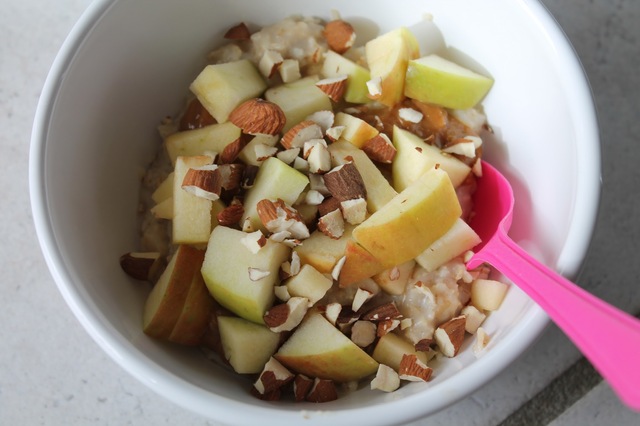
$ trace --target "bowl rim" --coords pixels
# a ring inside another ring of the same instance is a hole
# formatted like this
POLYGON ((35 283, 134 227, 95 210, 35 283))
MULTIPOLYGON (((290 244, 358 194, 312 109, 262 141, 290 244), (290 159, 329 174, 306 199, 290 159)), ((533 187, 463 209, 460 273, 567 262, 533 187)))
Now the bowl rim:
MULTIPOLYGON (((511 333, 500 346, 476 361, 469 369, 475 372, 471 381, 466 375, 456 374, 447 380, 450 392, 444 393, 437 403, 421 400, 420 392, 395 401, 379 405, 328 411, 281 410, 276 407, 253 405, 210 393, 147 361, 144 353, 132 346, 114 331, 105 317, 98 310, 93 310, 74 286, 67 284, 74 281, 72 273, 65 265, 49 215, 48 195, 45 189, 45 155, 47 138, 54 105, 67 70, 84 39, 117 0, 97 0, 90 4, 73 27, 55 58, 45 82, 35 115, 32 131, 29 164, 29 185, 31 206, 36 232, 46 263, 55 282, 64 299, 81 324, 98 345, 126 371, 155 392, 187 409, 209 418, 231 423, 237 422, 239 412, 243 413, 242 421, 285 424, 296 424, 303 419, 310 424, 340 421, 358 422, 364 414, 371 425, 408 422, 426 414, 433 414, 470 394, 489 381, 509 365, 535 341, 549 322, 547 315, 536 305, 521 319, 528 329, 528 334, 511 333), (394 406, 392 418, 389 414, 389 406, 394 406)), ((566 72, 579 78, 568 81, 567 94, 580 107, 577 112, 584 127, 576 130, 581 138, 591 149, 579 152, 578 182, 584 182, 576 191, 574 211, 589 212, 570 228, 556 267, 562 274, 571 278, 577 275, 586 256, 595 227, 600 197, 600 144, 595 104, 587 76, 571 43, 547 8, 538 0, 521 0, 522 5, 553 41, 559 55, 565 59, 566 72)))

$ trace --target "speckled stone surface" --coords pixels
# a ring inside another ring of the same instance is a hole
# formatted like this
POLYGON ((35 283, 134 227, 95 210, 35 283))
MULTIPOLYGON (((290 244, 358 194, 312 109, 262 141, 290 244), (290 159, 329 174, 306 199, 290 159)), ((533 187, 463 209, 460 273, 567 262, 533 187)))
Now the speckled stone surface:
MULTIPOLYGON (((28 190, 28 156, 31 127, 38 98, 52 60, 75 21, 89 4, 90 0, 5 0, 0 15, 0 217, 0 233, 3 243, 0 247, 0 304, 0 425, 157 425, 170 424, 209 425, 213 423, 172 404, 129 376, 92 341, 66 306, 50 276, 40 252, 31 219, 28 190)), ((640 72, 640 3, 636 0, 543 0, 567 33, 583 63, 593 89, 601 126, 603 158, 603 179, 601 215, 592 248, 579 281, 587 290, 632 313, 640 312, 640 263, 637 256, 640 251, 640 168, 640 72)), ((558 390, 547 386, 580 359, 580 354, 555 326, 550 326, 533 347, 488 385, 468 398, 442 412, 413 424, 494 425, 509 421, 514 412, 522 416, 521 424, 584 425, 640 425, 640 416, 622 406, 604 382, 599 384, 550 421, 540 422, 536 413, 527 411, 527 404, 533 397, 554 399, 554 392, 573 392, 574 388, 558 390)))

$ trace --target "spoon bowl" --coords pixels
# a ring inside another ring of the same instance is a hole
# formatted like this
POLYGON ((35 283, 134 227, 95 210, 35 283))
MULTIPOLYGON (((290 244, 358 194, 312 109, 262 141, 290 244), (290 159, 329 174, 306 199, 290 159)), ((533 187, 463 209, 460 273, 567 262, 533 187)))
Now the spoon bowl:
POLYGON ((486 262, 498 270, 533 299, 566 334, 607 381, 625 404, 635 410, 640 410, 640 369, 636 368, 637 355, 640 351, 640 320, 604 302, 539 262, 516 244, 508 235, 513 216, 514 196, 510 183, 497 169, 484 161, 475 197, 476 210, 470 224, 483 241, 475 249, 475 253, 467 264, 467 269, 473 269, 486 262))

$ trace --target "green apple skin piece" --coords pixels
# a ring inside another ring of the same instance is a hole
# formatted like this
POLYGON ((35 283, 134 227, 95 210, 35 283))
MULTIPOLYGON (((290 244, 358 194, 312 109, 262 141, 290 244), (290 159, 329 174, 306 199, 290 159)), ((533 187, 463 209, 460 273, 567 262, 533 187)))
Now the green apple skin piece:
POLYGON ((471 170, 471 168, 453 156, 443 152, 438 148, 428 144, 418 136, 406 130, 394 126, 392 135, 393 143, 397 151, 396 155, 392 164, 392 173, 393 185, 396 191, 402 191, 415 181, 423 174, 437 165, 448 174, 454 187, 457 188, 467 177, 471 170))
POLYGON ((322 299, 333 284, 332 279, 327 277, 312 266, 308 264, 304 264, 296 275, 290 278, 285 281, 288 291, 291 296, 305 297, 309 299, 309 304, 314 305, 318 300, 322 299))
POLYGON ((194 346, 201 344, 205 332, 209 325, 210 318, 214 309, 214 303, 213 299, 210 295, 199 270, 193 276, 191 285, 181 313, 169 337, 170 341, 183 345, 194 346))
POLYGON ((265 230, 263 225, 260 220, 257 210, 257 203, 266 198, 273 201, 280 199, 292 206, 309 183, 309 179, 304 174, 274 157, 270 157, 263 162, 258 171, 253 186, 247 191, 244 202, 244 207, 245 211, 240 223, 244 224, 248 219, 249 231, 261 230, 265 230))
POLYGON ((468 69, 434 54, 417 59, 409 61, 405 79, 404 94, 408 97, 423 102, 436 104, 453 109, 465 109, 472 108, 482 100, 494 84, 492 79, 474 72, 468 69))
POLYGON ((357 226, 352 233, 354 240, 389 268, 413 259, 446 233, 461 215, 461 208, 454 188, 446 172, 436 167, 425 173, 383 207, 357 226))
POLYGON ((287 368, 310 377, 315 377, 343 382, 357 381, 376 372, 379 364, 334 326, 322 315, 318 313, 312 313, 304 319, 300 325, 274 356, 279 361, 287 368))
POLYGON ((342 75, 347 75, 347 82, 344 97, 345 102, 362 104, 372 101, 368 96, 368 89, 366 84, 371 78, 369 70, 364 67, 359 65, 354 62, 331 50, 326 53, 321 73, 326 77, 336 77, 342 75))
POLYGON ((335 117, 334 126, 344 126, 344 129, 341 135, 341 138, 345 139, 358 148, 362 148, 366 142, 379 134, 378 130, 363 120, 350 114, 338 112, 335 117))
POLYGON ((463 220, 460 217, 449 230, 442 237, 437 240, 416 258, 417 263, 430 273, 445 263, 471 249, 481 242, 480 238, 474 230, 463 220))
POLYGON ((227 145, 241 137, 241 129, 229 122, 219 124, 214 124, 197 129, 173 133, 165 139, 165 146, 170 159, 174 166, 178 156, 189 156, 202 155, 208 152, 213 152, 220 154, 227 145))
POLYGON ((291 83, 288 83, 268 89, 265 93, 265 99, 275 103, 280 106, 284 113, 286 118, 286 123, 283 130, 284 133, 313 113, 322 110, 332 110, 332 105, 330 100, 326 94, 314 84, 319 80, 319 76, 309 76, 291 83))
POLYGON ((406 27, 401 27, 367 42, 365 46, 365 53, 372 80, 380 80, 381 94, 376 100, 384 105, 393 106, 404 98, 405 77, 409 61, 420 56, 419 45, 414 35, 406 27))
POLYGON ((185 245, 180 244, 148 296, 145 303, 143 314, 143 331, 148 335, 153 337, 167 339, 171 334, 183 311, 184 306, 187 299, 194 275, 199 273, 205 255, 204 251, 185 245))
POLYGON ((291 249, 283 244, 267 240, 267 244, 256 253, 252 253, 240 240, 246 236, 245 232, 223 226, 216 226, 211 234, 202 268, 202 274, 210 293, 219 304, 244 319, 260 324, 264 323, 263 316, 272 305, 274 300, 274 287, 279 278, 279 269, 281 264, 289 258, 291 249), (268 275, 256 281, 251 280, 249 274, 249 268, 254 268, 268 272, 268 275))
POLYGON ((157 204, 158 204, 167 199, 173 197, 173 192, 174 172, 170 172, 167 176, 154 191, 152 194, 152 200, 157 204))
POLYGON ((416 351, 414 346, 408 341, 394 333, 387 333, 380 338, 374 349, 372 356, 378 363, 386 365, 392 368, 397 372, 399 369, 402 358, 404 354, 416 355, 419 360, 426 364, 427 362, 427 354, 424 352, 416 351))
POLYGON ((388 203, 397 193, 380 171, 380 170, 366 154, 366 153, 345 140, 340 140, 328 146, 332 157, 332 164, 334 167, 352 161, 362 177, 367 193, 367 209, 372 213, 378 210, 388 203))
POLYGON ((212 201, 204 198, 193 195, 182 189, 182 183, 186 174, 189 169, 203 166, 211 164, 213 159, 209 156, 204 155, 202 156, 196 156, 178 157, 174 171, 173 207, 172 238, 174 244, 207 244, 211 231, 211 219, 212 201))
POLYGON ((228 316, 219 316, 217 320, 219 333, 224 356, 235 371, 240 374, 253 374, 260 373, 267 362, 276 351, 280 340, 280 335, 270 330, 264 325, 256 324, 241 318, 228 316))
POLYGON ((321 273, 326 274, 330 274, 336 264, 344 255, 348 241, 351 240, 351 234, 354 226, 349 224, 345 224, 345 231, 341 237, 337 239, 333 239, 318 230, 312 232, 309 238, 305 239, 303 244, 297 246, 294 250, 300 258, 302 264, 308 264, 312 266, 321 273))
POLYGON ((230 113, 240 104, 246 100, 260 96, 267 88, 267 84, 257 69, 249 60, 244 59, 238 61, 212 65, 207 65, 191 84, 190 89, 209 113, 213 116, 218 123, 226 122, 230 113))

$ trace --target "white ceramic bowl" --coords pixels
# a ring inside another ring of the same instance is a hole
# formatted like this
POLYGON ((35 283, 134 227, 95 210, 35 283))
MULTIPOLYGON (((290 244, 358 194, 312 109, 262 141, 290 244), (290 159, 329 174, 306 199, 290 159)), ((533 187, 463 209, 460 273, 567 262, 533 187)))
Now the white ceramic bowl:
POLYGON ((435 412, 467 395, 492 378, 528 347, 547 323, 547 316, 516 288, 510 291, 503 307, 485 323, 493 339, 485 355, 476 360, 468 347, 461 355, 438 366, 433 382, 409 385, 390 395, 364 389, 322 406, 261 402, 248 395, 248 383, 206 361, 197 351, 168 346, 146 337, 141 330, 141 311, 146 293, 121 273, 118 257, 137 245, 138 178, 158 147, 155 127, 161 117, 178 110, 190 81, 198 74, 205 55, 229 26, 242 20, 263 26, 295 13, 328 17, 332 8, 340 11, 342 16, 366 27, 378 23, 380 32, 415 23, 425 13, 431 13, 452 51, 462 52, 481 64, 495 79, 495 86, 483 104, 497 138, 487 144, 486 157, 511 177, 518 198, 512 235, 549 265, 571 277, 577 273, 592 234, 599 195, 599 145, 596 118, 588 84, 576 56, 556 23, 537 0, 404 0, 401 7, 382 0, 363 2, 282 0, 266 2, 246 0, 157 0, 153 2, 105 1, 92 4, 70 34, 55 61, 44 88, 34 124, 30 169, 33 214, 40 242, 52 275, 73 312, 97 343, 128 372, 170 400, 210 418, 232 424, 318 424, 387 424, 404 422, 435 412))

